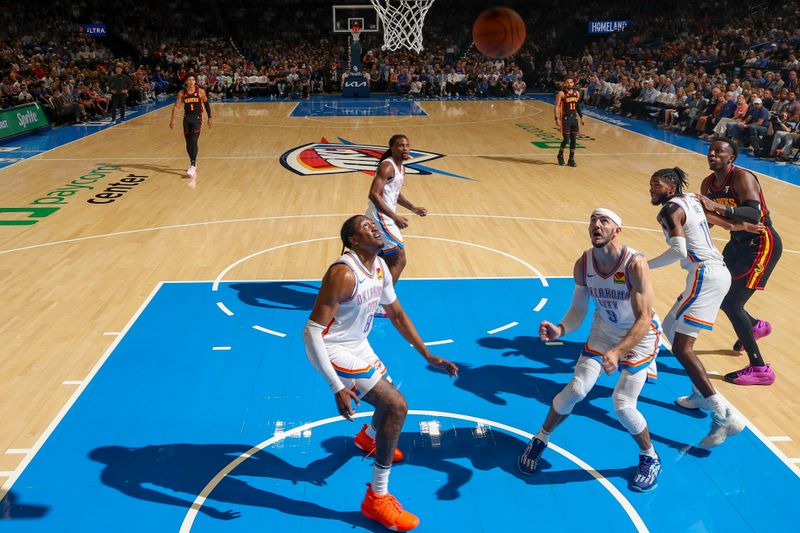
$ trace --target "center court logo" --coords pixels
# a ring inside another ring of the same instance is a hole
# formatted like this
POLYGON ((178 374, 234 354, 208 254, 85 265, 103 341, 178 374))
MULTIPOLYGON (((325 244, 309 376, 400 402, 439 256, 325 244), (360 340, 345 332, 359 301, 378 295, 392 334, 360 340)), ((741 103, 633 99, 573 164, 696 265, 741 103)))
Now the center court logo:
MULTIPOLYGON (((303 176, 350 173, 360 172, 371 175, 376 171, 380 158, 387 148, 386 146, 356 144, 338 137, 339 143, 330 143, 323 137, 320 142, 303 145, 292 149, 281 155, 280 161, 283 166, 294 173, 303 176)), ((421 163, 445 157, 441 154, 416 150, 410 150, 410 158, 405 164, 407 173, 425 175, 438 174, 466 180, 477 181, 470 178, 425 166, 421 163)))

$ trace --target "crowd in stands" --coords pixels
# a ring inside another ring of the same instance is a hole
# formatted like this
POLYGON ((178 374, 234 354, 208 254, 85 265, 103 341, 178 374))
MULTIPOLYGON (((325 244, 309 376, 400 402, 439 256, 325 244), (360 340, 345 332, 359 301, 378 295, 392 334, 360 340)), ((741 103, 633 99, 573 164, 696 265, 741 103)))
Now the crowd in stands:
POLYGON ((554 85, 569 75, 581 87, 585 103, 624 116, 656 121, 663 129, 708 140, 720 135, 732 138, 744 150, 753 156, 781 161, 799 161, 797 132, 800 127, 800 103, 797 99, 800 38, 800 7, 763 4, 754 11, 725 9, 720 4, 700 3, 691 6, 691 13, 650 13, 646 23, 636 23, 626 32, 601 37, 586 43, 581 50, 562 48, 562 54, 552 50, 542 63, 543 77, 554 85))
MULTIPOLYGON (((587 103, 623 115, 657 121, 665 129, 704 138, 725 133, 757 155, 788 160, 795 152, 800 106, 797 100, 800 35, 800 8, 768 1, 751 10, 703 0, 677 11, 671 3, 623 0, 610 4, 597 0, 575 3, 507 1, 527 22, 529 38, 518 54, 506 60, 488 60, 471 48, 470 27, 484 3, 451 1, 437 0, 425 20, 423 52, 381 50, 382 35, 362 33, 363 63, 373 91, 402 94, 414 98, 517 96, 534 87, 551 90, 567 75, 574 77, 587 103), (631 19, 632 25, 624 32, 592 37, 586 30, 589 19, 631 19)), ((301 98, 320 93, 337 93, 349 68, 349 34, 332 34, 329 0, 306 0, 301 10, 293 0, 195 1, 190 10, 175 0, 163 4, 123 0, 112 6, 99 0, 57 1, 38 4, 9 4, 0 9, 0 104, 4 107, 35 101, 43 105, 55 122, 78 122, 107 115, 109 101, 107 81, 119 63, 134 82, 127 99, 130 105, 175 93, 188 73, 193 73, 212 99, 260 96, 272 98, 301 98), (78 31, 80 23, 104 23, 109 30, 106 38, 91 37, 78 31)))

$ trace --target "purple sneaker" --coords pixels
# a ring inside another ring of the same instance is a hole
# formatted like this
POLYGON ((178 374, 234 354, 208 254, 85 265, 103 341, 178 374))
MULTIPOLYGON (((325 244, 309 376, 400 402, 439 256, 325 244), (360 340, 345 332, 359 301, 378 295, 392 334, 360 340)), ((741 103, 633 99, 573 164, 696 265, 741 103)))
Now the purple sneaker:
POLYGON ((764 366, 749 366, 738 371, 727 374, 723 377, 727 381, 739 385, 771 385, 776 380, 776 375, 769 365, 764 366))
MULTIPOLYGON (((753 330, 755 340, 765 337, 771 334, 772 330, 772 326, 769 322, 762 320, 758 320, 755 326, 752 328, 753 330)), ((737 340, 733 347, 734 351, 744 351, 744 347, 741 341, 737 340)))

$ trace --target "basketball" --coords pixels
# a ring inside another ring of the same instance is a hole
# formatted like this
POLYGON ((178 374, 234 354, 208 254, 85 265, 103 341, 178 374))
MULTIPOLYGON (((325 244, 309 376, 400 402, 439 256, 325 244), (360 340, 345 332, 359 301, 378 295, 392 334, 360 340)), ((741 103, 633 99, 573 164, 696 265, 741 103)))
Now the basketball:
POLYGON ((492 59, 505 58, 515 54, 523 44, 526 37, 525 23, 517 12, 507 7, 495 7, 482 12, 474 23, 472 33, 476 48, 484 55, 492 59))

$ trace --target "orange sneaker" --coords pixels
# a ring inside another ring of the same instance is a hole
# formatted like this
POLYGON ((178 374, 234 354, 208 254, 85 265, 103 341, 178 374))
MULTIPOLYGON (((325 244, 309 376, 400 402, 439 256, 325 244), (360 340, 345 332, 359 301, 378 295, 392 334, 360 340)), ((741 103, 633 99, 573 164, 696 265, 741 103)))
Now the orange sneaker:
MULTIPOLYGON (((364 451, 369 455, 375 454, 376 445, 374 440, 366 433, 367 425, 365 424, 360 432, 355 436, 354 441, 355 445, 360 449, 364 451)), ((397 447, 394 451, 394 457, 393 462, 398 462, 404 460, 404 453, 399 449, 397 447)))
POLYGON ((375 494, 372 490, 371 483, 367 483, 368 486, 365 497, 361 505, 361 511, 366 517, 376 521, 391 530, 396 531, 408 531, 415 528, 419 525, 419 518, 416 516, 404 510, 402 506, 395 497, 389 494, 381 495, 375 494))

